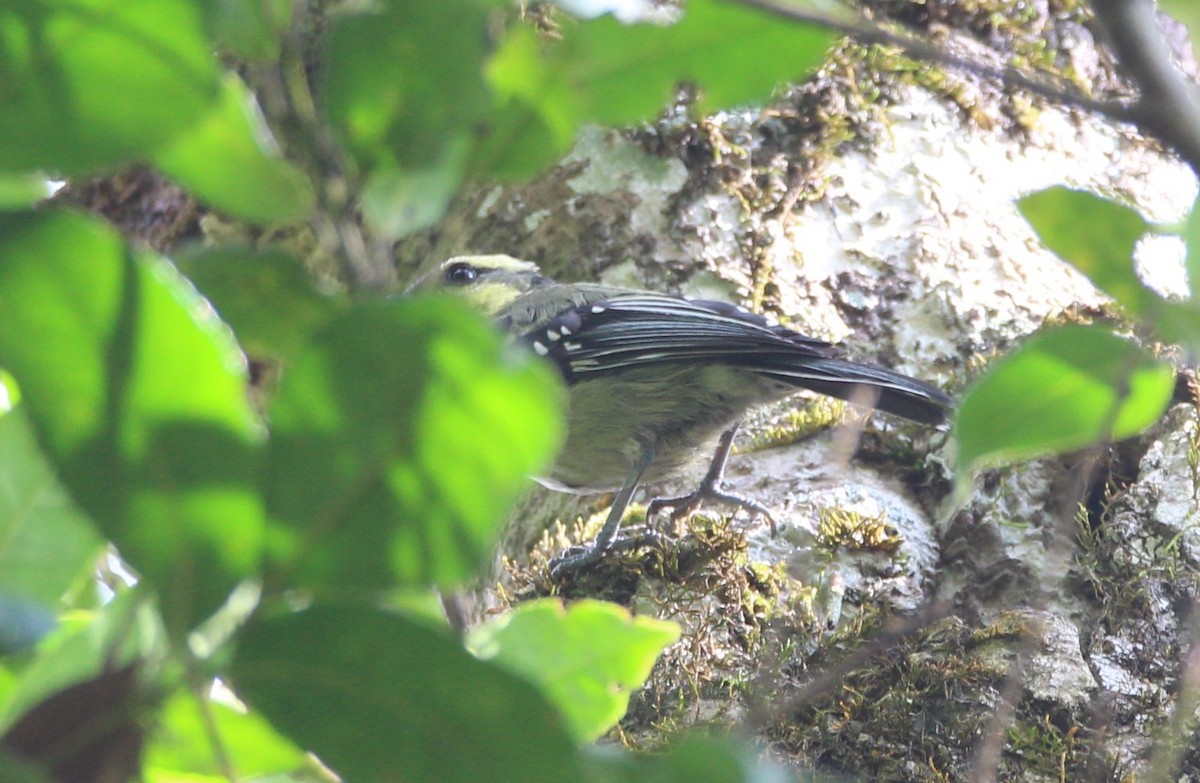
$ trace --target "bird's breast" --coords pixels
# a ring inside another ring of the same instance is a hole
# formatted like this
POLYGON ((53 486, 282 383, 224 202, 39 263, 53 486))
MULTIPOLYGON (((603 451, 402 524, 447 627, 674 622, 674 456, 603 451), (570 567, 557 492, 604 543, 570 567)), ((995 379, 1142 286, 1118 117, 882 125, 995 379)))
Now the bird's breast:
POLYGON ((714 439, 742 416, 747 407, 783 396, 773 385, 735 367, 707 364, 680 364, 626 369, 616 373, 576 381, 569 389, 568 436, 551 473, 537 480, 545 486, 559 491, 586 493, 616 490, 625 482, 646 444, 654 449, 654 457, 640 483, 655 483, 676 477, 711 457, 714 439))

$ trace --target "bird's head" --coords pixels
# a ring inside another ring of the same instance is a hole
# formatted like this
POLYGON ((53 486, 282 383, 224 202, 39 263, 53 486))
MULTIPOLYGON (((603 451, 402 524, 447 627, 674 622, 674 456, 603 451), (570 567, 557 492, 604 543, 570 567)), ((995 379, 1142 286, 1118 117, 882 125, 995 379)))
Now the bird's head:
POLYGON ((543 276, 536 264, 506 255, 454 256, 420 278, 410 287, 409 292, 441 290, 462 298, 486 315, 493 316, 523 294, 549 283, 549 279, 543 276))

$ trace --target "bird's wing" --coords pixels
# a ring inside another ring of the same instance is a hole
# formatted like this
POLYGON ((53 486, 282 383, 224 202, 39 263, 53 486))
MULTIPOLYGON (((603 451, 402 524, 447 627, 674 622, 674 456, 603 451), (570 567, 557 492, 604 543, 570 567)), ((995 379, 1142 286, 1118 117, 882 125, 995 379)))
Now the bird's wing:
POLYGON ((568 382, 587 376, 633 367, 683 361, 707 361, 766 368, 779 361, 794 369, 804 358, 821 359, 839 357, 840 351, 828 343, 802 335, 728 303, 637 293, 627 293, 569 308, 542 322, 539 327, 522 335, 522 341, 557 364, 568 382))
POLYGON ((568 384, 622 369, 684 362, 717 363, 743 367, 755 375, 842 399, 863 402, 862 389, 872 389, 875 408, 923 423, 942 427, 954 401, 935 386, 880 367, 846 360, 836 346, 803 335, 727 303, 685 299, 638 292, 624 292, 573 306, 541 322, 520 337, 534 352, 554 362, 568 384))

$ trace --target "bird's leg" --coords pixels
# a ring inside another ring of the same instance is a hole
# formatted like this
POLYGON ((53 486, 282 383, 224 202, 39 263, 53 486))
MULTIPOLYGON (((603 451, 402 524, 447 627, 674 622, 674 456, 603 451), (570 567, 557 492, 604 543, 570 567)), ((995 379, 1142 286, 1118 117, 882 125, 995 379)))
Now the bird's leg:
POLYGON ((570 571, 593 564, 603 558, 606 553, 615 548, 624 548, 618 540, 618 534, 624 513, 646 469, 653 460, 656 448, 652 442, 642 441, 642 449, 627 478, 614 499, 607 518, 592 544, 580 551, 569 550, 561 556, 553 559, 549 564, 551 576, 557 578, 570 571))
POLYGON ((756 501, 726 492, 721 487, 725 469, 740 423, 736 423, 722 434, 707 472, 697 489, 689 494, 673 497, 661 497, 652 499, 647 507, 646 514, 647 521, 666 507, 672 508, 671 516, 672 522, 697 511, 705 501, 715 501, 738 508, 743 508, 766 519, 770 527, 772 536, 777 534, 777 524, 767 508, 756 501))

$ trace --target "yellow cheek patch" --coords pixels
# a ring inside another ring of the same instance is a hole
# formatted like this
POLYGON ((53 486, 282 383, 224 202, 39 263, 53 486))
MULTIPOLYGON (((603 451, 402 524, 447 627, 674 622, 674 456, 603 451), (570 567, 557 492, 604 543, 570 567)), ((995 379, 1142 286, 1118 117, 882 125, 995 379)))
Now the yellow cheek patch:
POLYGON ((509 304, 520 296, 522 292, 516 287, 484 281, 459 289, 450 289, 484 314, 494 316, 509 304))

